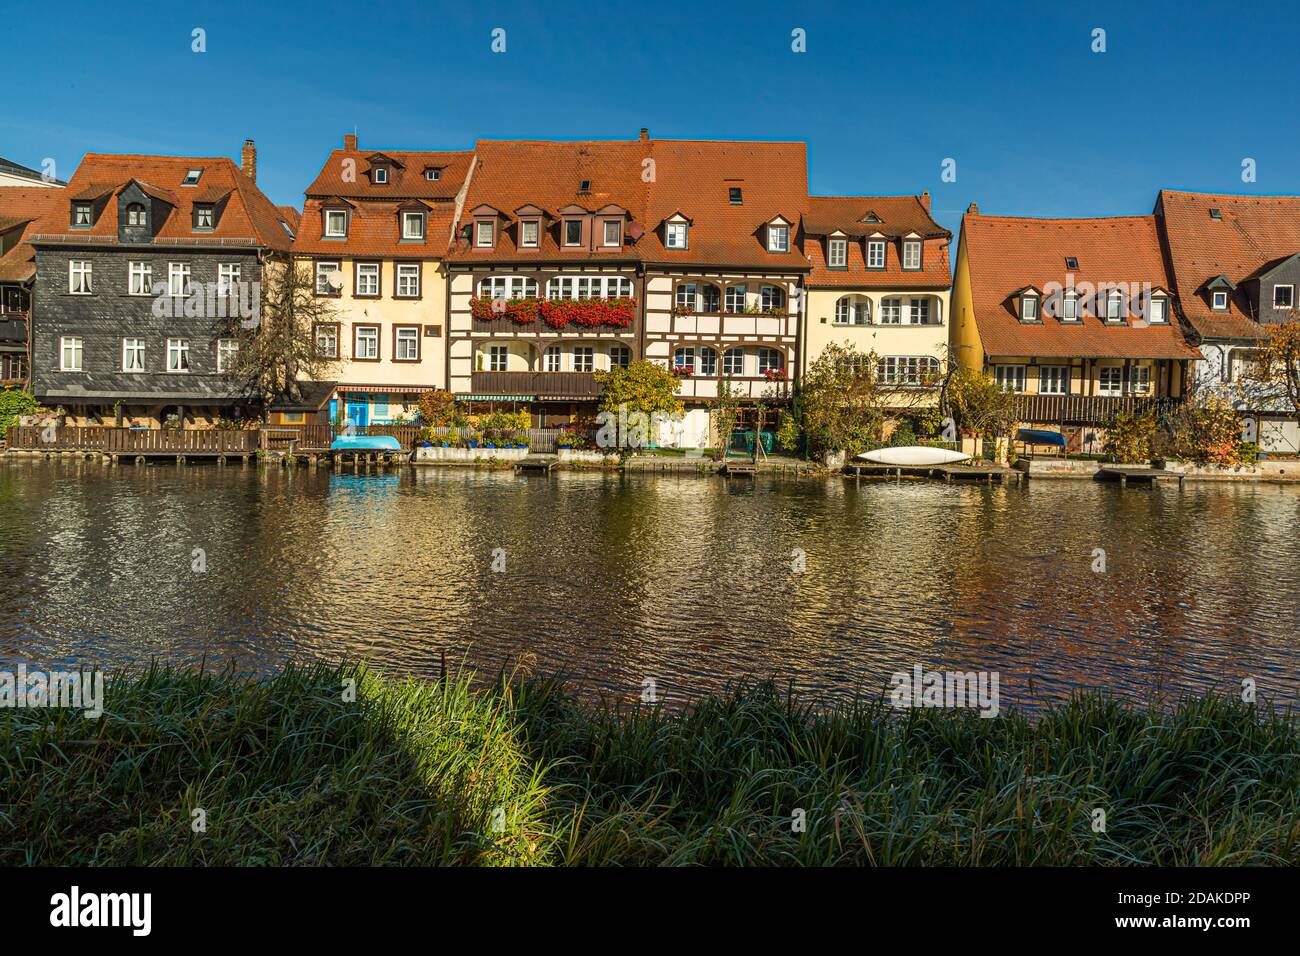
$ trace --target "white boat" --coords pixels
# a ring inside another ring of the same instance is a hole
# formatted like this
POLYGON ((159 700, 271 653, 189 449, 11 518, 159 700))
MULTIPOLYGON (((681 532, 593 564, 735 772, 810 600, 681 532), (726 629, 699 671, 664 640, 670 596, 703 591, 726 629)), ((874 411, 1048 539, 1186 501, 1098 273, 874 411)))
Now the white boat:
POLYGON ((951 464, 969 460, 971 455, 943 448, 923 446, 899 446, 882 448, 872 451, 861 453, 857 457, 866 461, 879 464, 901 466, 925 466, 951 464))

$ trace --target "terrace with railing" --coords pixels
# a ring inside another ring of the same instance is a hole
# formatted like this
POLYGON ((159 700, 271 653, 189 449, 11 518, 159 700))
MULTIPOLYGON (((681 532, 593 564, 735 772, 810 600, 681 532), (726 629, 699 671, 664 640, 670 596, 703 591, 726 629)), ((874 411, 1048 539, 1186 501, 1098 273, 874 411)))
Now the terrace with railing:
POLYGON ((1175 409, 1182 399, 1133 396, 1035 395, 1017 395, 1017 419, 1022 422, 1045 424, 1049 423, 1103 425, 1120 413, 1140 413, 1151 411, 1162 414, 1175 409))

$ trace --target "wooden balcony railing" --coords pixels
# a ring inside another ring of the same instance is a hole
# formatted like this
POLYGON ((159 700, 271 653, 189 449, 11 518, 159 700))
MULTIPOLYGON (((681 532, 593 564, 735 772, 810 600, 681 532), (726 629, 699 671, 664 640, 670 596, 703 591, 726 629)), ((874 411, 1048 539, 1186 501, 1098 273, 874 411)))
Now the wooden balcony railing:
POLYGON ((528 397, 578 400, 593 399, 599 396, 600 388, 595 381, 594 374, 589 372, 487 372, 475 371, 472 376, 472 393, 476 396, 524 396, 528 397))
POLYGON ((1017 417, 1019 421, 1033 423, 1084 424, 1104 425, 1119 413, 1139 413, 1151 410, 1162 413, 1172 410, 1182 399, 1132 396, 1034 395, 1024 395, 1017 398, 1017 417))

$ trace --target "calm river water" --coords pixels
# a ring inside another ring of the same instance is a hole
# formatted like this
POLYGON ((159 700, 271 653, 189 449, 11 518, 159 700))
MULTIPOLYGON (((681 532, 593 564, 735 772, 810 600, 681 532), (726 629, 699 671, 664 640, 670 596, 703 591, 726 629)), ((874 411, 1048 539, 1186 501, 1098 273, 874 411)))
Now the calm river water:
POLYGON ((99 662, 109 672, 152 660, 236 662, 241 669, 263 670, 291 658, 363 657, 391 672, 433 675, 441 658, 469 661, 483 675, 505 666, 566 673, 589 687, 634 697, 648 676, 668 701, 683 699, 742 677, 776 677, 818 697, 881 693, 891 672, 913 668, 998 670, 1003 702, 1042 703, 1086 686, 1141 700, 1236 688, 1248 676, 1274 704, 1300 704, 1300 487, 1189 485, 1183 492, 1048 481, 1013 487, 910 482, 756 481, 574 473, 525 478, 506 472, 422 468, 384 476, 248 467, 107 467, 91 462, 61 460, 0 463, 0 662, 99 662), (1096 548, 1105 550, 1105 573, 1093 571, 1096 548), (194 549, 203 549, 207 571, 194 571, 194 549), (805 569, 794 573, 795 549, 802 550, 805 569))

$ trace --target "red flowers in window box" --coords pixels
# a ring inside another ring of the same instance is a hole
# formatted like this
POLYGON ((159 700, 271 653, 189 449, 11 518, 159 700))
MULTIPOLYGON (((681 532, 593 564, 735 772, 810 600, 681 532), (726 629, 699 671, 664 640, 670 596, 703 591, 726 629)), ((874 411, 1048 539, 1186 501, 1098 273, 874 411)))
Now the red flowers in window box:
POLYGON ((532 324, 540 317, 549 326, 557 330, 572 326, 588 328, 610 327, 627 328, 635 316, 636 304, 633 298, 536 299, 532 298, 524 299, 496 300, 477 298, 471 300, 471 312, 476 319, 489 320, 505 317, 518 324, 532 324))
POLYGON ((772 381, 786 381, 788 377, 785 367, 779 367, 777 368, 770 368, 765 371, 764 375, 767 380, 772 381))
POLYGON ((686 365, 675 365, 672 369, 672 373, 679 378, 689 378, 693 377, 694 371, 692 366, 686 365))
POLYGON ((539 313, 539 300, 530 298, 520 299, 493 299, 473 298, 470 303, 472 316, 477 319, 488 320, 506 318, 519 325, 536 323, 539 313))

